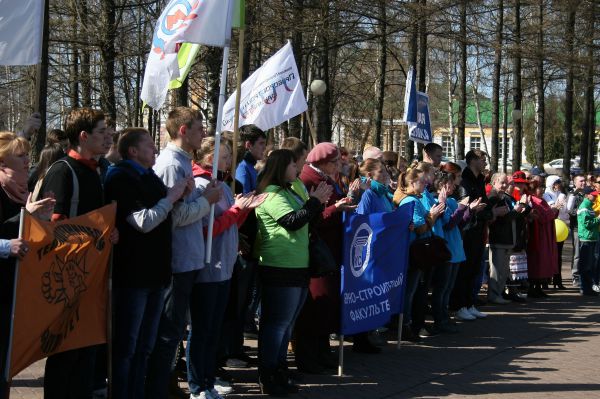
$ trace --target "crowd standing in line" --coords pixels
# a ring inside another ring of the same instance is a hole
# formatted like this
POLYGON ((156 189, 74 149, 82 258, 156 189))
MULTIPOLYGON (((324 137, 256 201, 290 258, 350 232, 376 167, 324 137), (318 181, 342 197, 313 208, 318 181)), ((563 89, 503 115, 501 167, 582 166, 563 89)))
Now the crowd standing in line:
MULTIPOLYGON (((555 220, 570 224, 573 247, 572 280, 583 296, 598 296, 600 289, 599 240, 600 178, 576 175, 571 188, 557 176, 543 176, 539 171, 489 174, 486 170, 486 153, 477 149, 467 152, 464 167, 452 162, 442 163, 442 147, 432 142, 423 148, 423 161, 410 164, 396 153, 369 146, 357 157, 333 143, 320 143, 310 149, 300 139, 288 138, 267 153, 267 135, 254 125, 242 127, 240 160, 232 159, 232 143, 225 134, 221 141, 216 175, 212 172, 216 139, 206 136, 200 112, 180 106, 169 113, 166 126, 170 142, 159 153, 147 129, 135 127, 116 132, 116 126, 101 111, 87 108, 74 109, 67 116, 65 130, 51 130, 37 166, 29 170, 29 141, 12 132, 0 132, 0 264, 0 371, 4 371, 12 296, 15 259, 25 256, 29 245, 17 237, 20 206, 42 219, 56 221, 90 212, 116 200, 117 206, 116 228, 109 237, 114 246, 113 275, 114 316, 112 367, 113 398, 153 398, 182 397, 219 399, 233 391, 223 367, 257 367, 261 392, 281 397, 298 391, 298 376, 288 365, 288 348, 291 342, 298 372, 320 374, 337 367, 336 357, 330 345, 330 335, 339 332, 340 272, 318 275, 311 268, 311 244, 321 241, 339 266, 342 262, 343 214, 392 212, 401 205, 415 203, 409 234, 411 246, 424 239, 437 240, 449 254, 444 262, 411 250, 404 293, 402 340, 417 342, 430 335, 459 333, 459 323, 488 317, 477 308, 486 302, 501 305, 547 296, 549 287, 565 289, 561 272, 562 243, 556 240, 555 220), (211 263, 205 264, 210 205, 215 205, 211 263), (258 331, 258 360, 245 352, 244 334, 258 331), (487 302, 479 298, 483 282, 487 281, 487 302), (183 392, 177 380, 187 378, 189 393, 183 392), (430 308, 434 323, 426 322, 430 308)), ((106 385, 105 346, 92 346, 51 355, 46 362, 43 393, 46 398, 91 398, 94 390, 106 385)), ((354 351, 373 355, 382 351, 372 331, 351 336, 354 351)))

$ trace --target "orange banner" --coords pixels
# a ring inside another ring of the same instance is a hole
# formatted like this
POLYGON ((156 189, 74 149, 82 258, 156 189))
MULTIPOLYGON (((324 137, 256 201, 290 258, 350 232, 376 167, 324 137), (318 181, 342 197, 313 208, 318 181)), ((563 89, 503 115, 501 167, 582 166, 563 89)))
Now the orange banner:
POLYGON ((23 239, 29 243, 29 251, 19 265, 14 320, 14 328, 10 374, 11 378, 25 368, 36 361, 56 353, 106 342, 107 328, 108 281, 108 263, 112 245, 109 241, 110 232, 114 229, 116 205, 112 204, 78 217, 57 222, 43 222, 26 213, 24 220, 23 239))

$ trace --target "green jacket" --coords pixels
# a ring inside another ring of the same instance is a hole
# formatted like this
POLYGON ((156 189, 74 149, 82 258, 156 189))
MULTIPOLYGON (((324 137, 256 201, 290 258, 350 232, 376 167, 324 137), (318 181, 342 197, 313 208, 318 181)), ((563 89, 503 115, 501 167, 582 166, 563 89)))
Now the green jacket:
POLYGON ((577 210, 578 232, 580 242, 581 241, 598 241, 600 234, 599 225, 600 227, 600 219, 596 217, 593 207, 593 203, 589 199, 585 198, 577 210))

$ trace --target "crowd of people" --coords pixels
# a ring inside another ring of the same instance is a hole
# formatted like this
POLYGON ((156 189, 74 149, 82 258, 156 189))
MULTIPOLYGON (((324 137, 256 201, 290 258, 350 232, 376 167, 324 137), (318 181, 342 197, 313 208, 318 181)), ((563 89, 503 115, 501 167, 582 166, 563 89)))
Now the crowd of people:
MULTIPOLYGON (((409 233, 411 245, 428 238, 440 238, 449 255, 442 261, 423 253, 410 256, 404 292, 402 340, 416 342, 429 335, 458 333, 458 323, 488 317, 478 308, 486 302, 501 305, 546 296, 550 285, 562 290, 561 259, 563 242, 556 242, 555 218, 570 225, 574 249, 572 279, 583 295, 597 296, 600 291, 599 243, 600 179, 575 175, 572 189, 557 176, 544 176, 540 171, 489 174, 484 151, 469 150, 463 163, 442 162, 442 147, 432 142, 424 147, 421 161, 410 164, 395 153, 370 147, 355 155, 331 142, 320 143, 311 148, 293 136, 282 141, 277 149, 266 149, 267 135, 253 124, 240 130, 240 160, 233 159, 232 137, 224 133, 218 153, 216 179, 212 178, 216 139, 205 134, 201 112, 181 106, 170 111, 165 125, 170 141, 159 153, 147 129, 134 127, 117 132, 114 123, 99 110, 83 108, 70 111, 64 131, 52 130, 35 168, 29 170, 29 141, 15 133, 0 132, 0 264, 0 369, 3 373, 8 338, 15 258, 27 256, 28 242, 18 238, 18 214, 23 205, 38 218, 56 221, 87 213, 115 200, 117 204, 116 228, 109 237, 114 246, 113 269, 112 398, 167 398, 171 396, 218 399, 235 390, 226 380, 223 367, 258 367, 258 380, 263 393, 281 397, 298 391, 297 374, 287 365, 290 342, 298 372, 320 374, 338 366, 329 338, 339 332, 340 298, 340 272, 316 273, 313 267, 316 243, 322 243, 337 265, 342 264, 343 212, 365 214, 390 212, 407 203, 415 204, 409 233), (258 332, 258 357, 249 356, 243 340, 252 332, 258 332), (211 261, 205 264, 207 234, 212 234, 211 261), (215 207, 214 228, 208 230, 211 204, 215 207), (188 381, 189 395, 178 384, 182 377, 188 381), (479 295, 487 283, 486 301, 479 295), (433 323, 426 321, 431 311, 433 323)), ((106 384, 105 346, 93 346, 54 354, 46 360, 43 395, 47 398, 91 398, 94 390, 106 384)), ((376 355, 382 350, 373 331, 351 336, 354 352, 376 355)), ((398 328, 392 321, 387 328, 398 328)))

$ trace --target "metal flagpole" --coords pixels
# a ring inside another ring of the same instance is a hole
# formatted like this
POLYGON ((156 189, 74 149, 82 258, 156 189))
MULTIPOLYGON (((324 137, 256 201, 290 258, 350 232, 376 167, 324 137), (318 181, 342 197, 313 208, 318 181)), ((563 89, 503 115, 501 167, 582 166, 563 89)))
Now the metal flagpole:
POLYGON ((401 347, 401 339, 403 323, 403 313, 400 313, 399 316, 398 326, 397 349, 400 349, 401 347))
POLYGON ((344 335, 339 335, 339 341, 338 350, 339 354, 338 373, 338 377, 342 377, 343 376, 344 364, 344 335))
MULTIPOLYGON (((10 322, 9 337, 7 353, 6 358, 5 371, 4 378, 7 384, 8 395, 10 395, 10 391, 9 387, 12 351, 12 347, 14 330, 14 315, 16 306, 17 286, 19 271, 20 262, 18 257, 15 264, 15 271, 13 285, 13 294, 11 308, 10 322)), ((24 223, 25 209, 23 206, 21 210, 19 222, 19 233, 18 238, 22 239, 23 237, 24 223)))
POLYGON ((238 61, 237 72, 236 97, 235 105, 234 120, 232 152, 232 177, 231 190, 235 195, 235 169, 238 153, 239 121, 241 88, 244 57, 243 58, 245 34, 245 26, 242 26, 239 31, 238 61))
MULTIPOLYGON (((230 38, 229 38, 223 51, 223 58, 220 81, 220 90, 218 107, 216 133, 215 134, 215 149, 213 159, 212 179, 215 180, 217 178, 218 170, 218 164, 222 126, 223 111, 225 99, 225 92, 227 80, 227 74, 230 44, 230 38)), ((214 223, 215 204, 211 204, 208 228, 208 233, 205 252, 206 252, 205 262, 209 264, 211 260, 212 244, 212 238, 214 223)), ((228 11, 226 24, 226 34, 230 36, 231 34, 231 23, 233 7, 233 0, 227 0, 228 11)))

